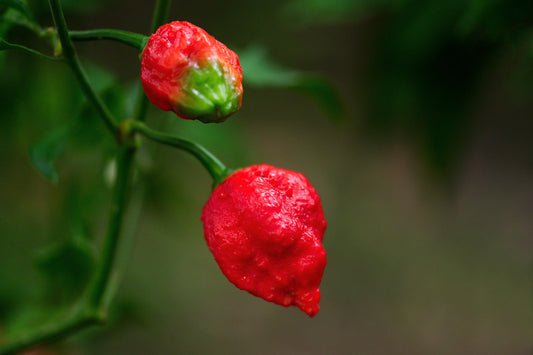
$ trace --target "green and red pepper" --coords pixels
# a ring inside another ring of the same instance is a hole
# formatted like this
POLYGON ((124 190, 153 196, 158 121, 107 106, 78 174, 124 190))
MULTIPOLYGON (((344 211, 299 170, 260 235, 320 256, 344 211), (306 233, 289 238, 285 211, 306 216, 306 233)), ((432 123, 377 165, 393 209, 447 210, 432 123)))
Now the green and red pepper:
POLYGON ((221 122, 240 108, 242 101, 242 71, 237 55, 202 29, 188 22, 174 21, 159 28, 149 39, 142 53, 141 72, 142 85, 147 96, 152 103, 165 111, 174 111, 180 118, 191 119, 197 119, 206 122, 221 122))

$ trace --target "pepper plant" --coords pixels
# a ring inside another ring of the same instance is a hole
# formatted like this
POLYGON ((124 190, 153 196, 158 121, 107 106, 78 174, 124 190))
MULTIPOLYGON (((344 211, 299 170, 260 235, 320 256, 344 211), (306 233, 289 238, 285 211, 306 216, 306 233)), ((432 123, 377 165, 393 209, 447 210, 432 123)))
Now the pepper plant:
MULTIPOLYGON (((322 243, 326 224, 320 199, 314 188, 302 174, 264 164, 238 169, 227 168, 218 158, 198 143, 151 128, 145 122, 150 102, 164 111, 173 111, 179 119, 196 119, 206 123, 221 123, 241 107, 243 98, 243 73, 238 55, 199 27, 184 21, 167 22, 171 0, 156 0, 150 36, 120 30, 102 29, 75 31, 69 29, 60 0, 48 0, 54 27, 43 29, 35 22, 28 6, 23 0, 1 0, 0 6, 2 18, 12 26, 29 28, 53 48, 53 56, 0 38, 0 49, 21 51, 39 58, 61 63, 72 72, 81 90, 114 142, 116 172, 112 179, 113 188, 106 232, 94 269, 80 285, 84 290, 73 303, 61 308, 55 316, 31 327, 2 335, 0 339, 0 354, 16 353, 36 344, 62 339, 85 328, 106 322, 120 274, 116 260, 123 243, 125 213, 132 188, 132 178, 137 168, 135 162, 142 140, 146 139, 187 152, 196 158, 212 177, 214 190, 202 213, 206 242, 223 274, 236 286, 268 301, 285 306, 296 306, 313 318, 318 311, 320 298, 319 286, 326 263, 326 256, 322 243), (79 58, 74 43, 78 41, 92 41, 111 40, 136 48, 141 61, 140 80, 131 116, 119 117, 108 106, 93 85, 79 58)), ((265 62, 261 49, 254 48, 244 55, 249 66, 257 69, 251 72, 251 83, 269 85, 282 83, 292 87, 324 88, 319 79, 310 79, 299 72, 291 71, 289 75, 272 75, 284 70, 265 62)), ((35 167, 56 183, 58 177, 52 163, 54 150, 43 151, 37 148, 32 156, 35 167)))

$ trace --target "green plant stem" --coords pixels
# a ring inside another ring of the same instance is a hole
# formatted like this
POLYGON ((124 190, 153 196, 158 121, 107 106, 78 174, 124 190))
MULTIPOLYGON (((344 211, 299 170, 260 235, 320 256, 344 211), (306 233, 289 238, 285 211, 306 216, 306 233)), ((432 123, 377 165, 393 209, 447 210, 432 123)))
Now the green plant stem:
POLYGON ((75 41, 109 40, 111 40, 119 42, 135 48, 141 51, 147 43, 148 37, 140 34, 126 31, 110 29, 93 29, 95 30, 75 31, 69 31, 70 38, 75 41))
POLYGON ((95 276, 89 286, 89 294, 88 299, 91 307, 98 309, 102 303, 103 297, 106 290, 112 269, 121 230, 127 198, 130 175, 130 171, 132 166, 135 148, 127 145, 121 148, 116 161, 117 168, 116 183, 112 199, 107 233, 104 242, 95 276))
POLYGON ((147 111, 148 113, 149 102, 146 96, 142 85, 139 80, 138 84, 138 88, 136 100, 136 104, 134 110, 133 116, 134 120, 140 121, 144 121, 146 119, 147 111))
MULTIPOLYGON (((117 158, 117 174, 113 193, 107 232, 97 268, 84 296, 72 308, 52 319, 48 323, 10 337, 4 337, 0 346, 0 355, 15 354, 33 345, 40 343, 61 339, 89 326, 105 323, 107 316, 107 311, 113 291, 116 287, 118 277, 112 276, 120 273, 113 271, 119 243, 129 190, 132 169, 136 148, 130 131, 124 132, 123 127, 116 124, 110 112, 100 99, 90 84, 87 77, 80 64, 71 41, 59 0, 49 0, 50 6, 62 47, 63 54, 74 73, 84 93, 103 119, 105 124, 113 134, 120 146, 117 158)), ((167 15, 170 4, 170 0, 157 0, 152 28, 157 28, 167 15)), ((146 114, 147 100, 140 86, 135 112, 135 118, 142 121, 146 114)), ((191 147, 192 150, 198 150, 198 154, 202 155, 200 150, 191 147)), ((202 154, 208 157, 209 152, 202 154)))
POLYGON ((49 60, 52 61, 60 61, 60 59, 59 58, 51 57, 33 49, 20 45, 10 43, 2 39, 0 39, 0 51, 3 50, 17 50, 22 51, 29 54, 34 55, 43 59, 49 60))
POLYGON ((60 322, 51 322, 40 327, 35 328, 28 332, 9 339, 0 346, 0 355, 9 355, 16 354, 25 349, 36 344, 53 341, 74 333, 90 325, 101 323, 101 320, 96 315, 89 312, 78 312, 75 310, 70 314, 65 316, 65 318, 60 322))
POLYGON ((61 318, 55 319, 48 324, 8 339, 0 347, 0 355, 14 354, 30 346, 44 342, 48 342, 62 338, 88 326, 104 323, 107 319, 108 299, 106 295, 111 279, 111 273, 119 240, 129 187, 130 173, 133 164, 135 148, 129 145, 121 146, 117 159, 117 175, 113 193, 107 232, 97 269, 84 297, 74 308, 65 314, 61 314, 61 318))
MULTIPOLYGON (((123 227, 120 238, 120 246, 115 257, 115 265, 109 281, 109 286, 105 292, 103 301, 104 307, 109 307, 119 287, 120 281, 127 267, 134 244, 136 234, 141 218, 146 191, 146 186, 142 179, 137 179, 135 183, 135 189, 133 189, 128 202, 128 207, 124 218, 123 227)), ((140 168, 138 171, 140 177, 140 168)))
POLYGON ((118 127, 112 114, 105 104, 103 102, 94 89, 90 83, 88 77, 86 73, 81 66, 78 58, 74 57, 73 59, 69 61, 69 65, 73 71, 85 95, 92 104, 101 118, 102 118, 104 123, 115 139, 117 139, 118 127))
POLYGON ((152 19, 151 33, 153 33, 162 25, 167 22, 171 3, 171 0, 157 0, 152 19))
POLYGON ((62 46, 62 50, 66 58, 69 59, 74 58, 75 54, 74 48, 70 39, 66 22, 62 8, 60 4, 59 0, 49 0, 49 4, 51 9, 53 19, 56 26, 59 38, 62 46))
POLYGON ((214 181, 215 185, 220 182, 228 175, 229 171, 223 163, 211 153, 208 150, 194 142, 181 138, 165 134, 154 130, 146 126, 144 123, 136 121, 131 121, 129 124, 129 128, 133 131, 138 132, 147 138, 157 142, 183 150, 191 154, 200 161, 200 162, 207 170, 214 181))
MULTIPOLYGON (((162 25, 167 22, 169 10, 170 10, 171 0, 157 0, 156 2, 152 19, 151 29, 151 33, 153 33, 162 25)), ((148 110, 148 100, 144 92, 142 85, 139 85, 137 96, 136 105, 134 115, 134 119, 140 121, 144 121, 148 110)))
POLYGON ((62 48, 62 52, 81 87, 85 95, 96 110, 115 139, 118 140, 118 127, 112 114, 110 111, 98 95, 90 83, 86 73, 83 69, 74 49, 68 30, 64 16, 59 0, 49 0, 49 2, 53 18, 55 23, 62 48))

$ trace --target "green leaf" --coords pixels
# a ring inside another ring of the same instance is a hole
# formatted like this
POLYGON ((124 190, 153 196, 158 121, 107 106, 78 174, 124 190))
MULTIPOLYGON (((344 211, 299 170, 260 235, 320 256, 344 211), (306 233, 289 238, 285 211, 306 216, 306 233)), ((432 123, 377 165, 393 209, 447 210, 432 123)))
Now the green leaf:
POLYGON ((328 79, 319 77, 309 77, 301 78, 293 88, 314 100, 315 102, 332 121, 339 121, 347 116, 346 108, 338 90, 328 79))
POLYGON ((25 0, 0 0, 0 37, 5 37, 9 31, 11 27, 16 25, 25 27, 33 31, 38 35, 42 35, 42 31, 39 25, 35 20, 25 0))
POLYGON ((21 45, 15 44, 10 43, 0 38, 0 51, 7 50, 18 50, 38 57, 44 59, 52 61, 56 61, 60 60, 58 58, 50 57, 44 54, 30 48, 21 45))
POLYGON ((99 93, 101 93, 114 87, 117 83, 117 79, 113 72, 94 63, 90 62, 83 62, 83 66, 95 90, 99 93))
POLYGON ((345 107, 338 91, 332 83, 327 79, 313 73, 308 73, 287 68, 275 62, 268 57, 265 47, 255 45, 247 48, 239 53, 239 58, 244 74, 244 79, 247 85, 258 87, 272 87, 294 89, 313 99, 317 104, 326 114, 332 120, 337 121, 345 116, 345 107))
MULTIPOLYGON (((55 163, 57 158, 64 150, 67 143, 69 150, 90 149, 93 154, 95 149, 113 150, 114 146, 112 141, 105 139, 104 127, 92 106, 84 97, 81 102, 73 105, 72 109, 78 112, 66 122, 46 134, 30 147, 29 153, 31 162, 37 170, 56 185, 60 180, 55 163)), ((127 91, 116 82, 118 82, 111 72, 96 65, 86 63, 85 68, 93 86, 111 110, 119 117, 127 117, 126 108, 128 103, 127 91)))
POLYGON ((90 278, 96 264, 96 255, 89 236, 87 232, 82 228, 78 228, 73 231, 68 239, 62 243, 51 246, 39 252, 36 256, 36 265, 46 279, 47 283, 48 297, 55 303, 65 304, 78 298, 84 290, 86 285, 90 278))
MULTIPOLYGON (((0 50, 11 49, 8 45, 8 43, 3 41, 3 40, 7 35, 12 26, 19 24, 26 27, 30 28, 35 31, 40 31, 39 25, 31 20, 29 20, 27 16, 23 15, 17 10, 7 5, 8 1, 4 0, 0 0, 0 40, 2 40, 0 46, 0 50)), ((3 64, 5 56, 5 53, 0 53, 0 70, 3 69, 3 64)), ((16 0, 15 3, 19 3, 16 0)))
POLYGON ((0 7, 5 6, 8 8, 12 8, 19 12, 29 19, 32 19, 32 15, 30 10, 26 2, 22 0, 0 0, 0 7))
POLYGON ((72 126, 62 126, 45 135, 30 147, 30 159, 34 167, 47 178, 57 185, 59 182, 59 177, 54 162, 57 157, 62 150, 65 144, 72 126))
POLYGON ((4 13, 0 13, 0 39, 1 37, 5 38, 10 30, 14 26, 20 26, 25 27, 36 33, 37 35, 42 36, 45 34, 38 24, 29 13, 18 11, 20 10, 10 7, 9 6, 4 13))
MULTIPOLYGON (((129 98, 127 88, 119 81, 114 73, 107 68, 98 65, 91 62, 83 62, 83 66, 92 85, 95 90, 112 113, 117 117, 129 117, 132 113, 128 111, 132 106, 131 101, 128 101, 129 98)), ((78 110, 77 124, 76 131, 72 138, 73 145, 93 147, 97 141, 103 149, 107 149, 111 148, 114 152, 114 146, 113 141, 106 139, 105 127, 101 124, 101 120, 91 103, 84 97, 83 101, 78 110)))
POLYGON ((298 71, 285 68, 268 58, 266 49, 263 46, 253 45, 238 53, 240 62, 243 69, 244 79, 248 85, 260 87, 290 87, 296 84, 304 75, 304 74, 298 71))
POLYGON ((43 307, 40 305, 33 304, 22 307, 16 307, 8 317, 3 321, 2 336, 3 339, 7 339, 11 337, 15 337, 25 333, 28 329, 50 321, 54 317, 56 310, 49 307, 43 307))
MULTIPOLYGON (((39 139, 30 149, 30 159, 34 167, 47 178, 57 185, 60 179, 55 164, 56 159, 63 151, 65 144, 69 143, 69 149, 84 148, 89 148, 94 154, 94 149, 114 149, 113 141, 102 139, 106 136, 103 132, 104 127, 101 123, 97 114, 85 97, 78 107, 79 113, 68 122, 54 129, 39 139)), ((85 68, 93 86, 111 110, 119 117, 127 117, 126 109, 128 96, 125 88, 119 85, 117 80, 110 71, 93 64, 85 63, 85 68)))

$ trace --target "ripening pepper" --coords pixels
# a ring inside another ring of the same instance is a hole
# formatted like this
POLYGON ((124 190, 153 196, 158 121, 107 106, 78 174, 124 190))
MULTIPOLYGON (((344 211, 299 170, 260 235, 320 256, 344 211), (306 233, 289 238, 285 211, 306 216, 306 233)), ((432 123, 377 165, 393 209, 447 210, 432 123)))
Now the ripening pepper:
POLYGON ((197 119, 205 123, 214 122, 221 122, 240 108, 242 100, 242 70, 237 55, 202 29, 188 22, 175 21, 160 27, 155 33, 151 35, 142 53, 141 68, 141 79, 144 90, 147 96, 152 103, 165 111, 174 111, 180 118, 191 119, 197 119))
POLYGON ((236 286, 268 301, 285 306, 295 305, 312 318, 319 310, 320 292, 319 287, 326 263, 326 254, 321 242, 327 225, 319 196, 305 176, 300 173, 263 164, 249 167, 234 172, 216 187, 203 209, 202 218, 206 242, 222 272, 236 286))

